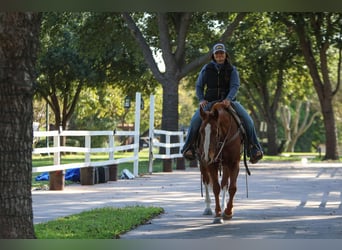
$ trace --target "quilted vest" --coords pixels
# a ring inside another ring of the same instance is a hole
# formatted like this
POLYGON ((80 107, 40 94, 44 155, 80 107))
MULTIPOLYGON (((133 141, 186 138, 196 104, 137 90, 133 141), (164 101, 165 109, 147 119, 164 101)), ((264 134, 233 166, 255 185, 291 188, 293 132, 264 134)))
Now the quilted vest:
POLYGON ((230 88, 230 79, 231 73, 233 69, 231 65, 227 62, 218 70, 213 62, 209 62, 211 63, 208 63, 205 69, 205 78, 206 86, 205 95, 205 99, 210 102, 218 100, 221 100, 225 98, 229 92, 230 88))

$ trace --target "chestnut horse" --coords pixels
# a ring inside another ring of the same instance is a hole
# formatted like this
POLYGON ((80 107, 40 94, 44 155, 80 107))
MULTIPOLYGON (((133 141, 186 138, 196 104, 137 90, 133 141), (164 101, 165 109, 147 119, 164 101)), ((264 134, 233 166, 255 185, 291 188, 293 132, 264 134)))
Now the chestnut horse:
POLYGON ((239 167, 240 159, 243 147, 243 135, 239 126, 231 113, 234 112, 231 107, 225 108, 223 104, 219 102, 214 104, 210 111, 205 111, 200 107, 200 114, 202 122, 199 132, 199 136, 197 148, 197 154, 200 165, 200 169, 203 183, 205 187, 205 198, 206 208, 203 215, 211 215, 209 188, 212 188, 215 199, 215 217, 213 223, 223 223, 223 220, 228 220, 232 218, 233 214, 233 201, 237 188, 237 179, 239 172, 239 167), (229 194, 229 198, 227 204, 225 203, 227 190, 229 194), (219 172, 222 172, 222 176, 221 181, 219 181, 219 172), (221 192, 221 205, 219 196, 221 192), (229 108, 232 110, 228 112, 229 108))

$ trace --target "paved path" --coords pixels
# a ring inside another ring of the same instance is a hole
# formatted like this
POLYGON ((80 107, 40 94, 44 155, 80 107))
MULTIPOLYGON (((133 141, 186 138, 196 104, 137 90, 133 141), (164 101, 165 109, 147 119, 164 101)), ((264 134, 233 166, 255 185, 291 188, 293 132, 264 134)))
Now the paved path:
POLYGON ((120 238, 127 239, 199 239, 208 238, 291 239, 342 239, 342 164, 315 164, 287 163, 275 164, 259 163, 250 167, 252 175, 248 177, 248 199, 246 195, 245 171, 242 165, 238 181, 238 189, 235 200, 233 219, 222 224, 212 224, 213 217, 201 215, 204 209, 204 200, 201 196, 200 185, 200 174, 198 168, 189 168, 184 171, 174 171, 170 173, 156 173, 131 180, 122 180, 89 186, 83 186, 78 184, 66 186, 63 191, 33 191, 34 222, 38 223, 98 207, 108 206, 149 205, 164 207, 165 213, 154 219, 148 224, 139 227, 125 234, 120 238))

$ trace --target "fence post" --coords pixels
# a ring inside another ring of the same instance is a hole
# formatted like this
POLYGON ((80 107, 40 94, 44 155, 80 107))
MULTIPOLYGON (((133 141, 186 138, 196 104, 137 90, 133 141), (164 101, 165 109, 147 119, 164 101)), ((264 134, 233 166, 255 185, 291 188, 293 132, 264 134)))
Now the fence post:
MULTIPOLYGON (((109 135, 108 137, 109 143, 109 148, 112 150, 114 150, 114 133, 116 132, 113 132, 113 135, 109 135)), ((114 160, 114 151, 110 151, 109 154, 109 160, 114 160)))
POLYGON ((85 163, 87 163, 87 166, 80 169, 80 181, 81 185, 93 185, 97 183, 95 179, 96 171, 97 169, 93 168, 95 167, 90 167, 89 164, 91 161, 90 153, 91 147, 91 135, 85 135, 85 147, 87 150, 87 152, 85 152, 85 163))
POLYGON ((91 148, 91 136, 89 135, 85 135, 85 147, 87 150, 87 152, 85 154, 85 162, 88 163, 90 162, 90 152, 89 152, 91 148))
MULTIPOLYGON (((163 160, 163 172, 172 172, 172 160, 171 158, 167 158, 163 160)), ((167 134, 165 134, 165 142, 166 144, 170 144, 170 139, 171 135, 167 134)), ((170 147, 167 146, 165 149, 165 153, 168 157, 169 156, 171 151, 170 147)))
POLYGON ((149 131, 149 166, 148 170, 151 175, 153 171, 153 148, 154 130, 154 97, 152 94, 150 97, 150 114, 149 131))
POLYGON ((139 156, 139 150, 140 124, 140 117, 141 99, 141 94, 140 92, 136 92, 135 111, 135 125, 134 144, 135 144, 134 153, 135 161, 134 159, 133 174, 136 176, 138 176, 139 159, 138 154, 139 156))
MULTIPOLYGON (((65 171, 63 170, 56 170, 58 171, 53 171, 49 172, 49 189, 52 190, 62 190, 64 189, 65 179, 64 181, 65 171)), ((59 132, 57 136, 54 136, 54 148, 57 148, 57 152, 54 152, 54 165, 60 165, 61 161, 60 156, 60 138, 62 130, 61 126, 59 129, 59 132)))
POLYGON ((54 165, 60 165, 60 130, 57 136, 54 136, 53 140, 54 144, 54 148, 58 148, 57 152, 54 152, 54 165))
MULTIPOLYGON (((118 168, 118 164, 113 164, 109 165, 109 181, 117 181, 118 173, 117 174, 118 168)), ((114 130, 112 135, 109 135, 109 146, 113 151, 109 152, 109 160, 114 160, 114 140, 116 130, 114 130)))

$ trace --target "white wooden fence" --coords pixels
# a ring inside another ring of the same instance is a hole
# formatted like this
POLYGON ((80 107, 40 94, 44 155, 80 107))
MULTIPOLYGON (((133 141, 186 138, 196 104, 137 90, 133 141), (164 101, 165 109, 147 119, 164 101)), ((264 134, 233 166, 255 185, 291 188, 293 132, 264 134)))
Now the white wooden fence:
POLYGON ((48 154, 53 153, 54 157, 54 164, 49 166, 33 167, 32 172, 47 172, 59 170, 63 170, 73 168, 80 168, 94 166, 94 167, 108 165, 117 164, 125 162, 134 162, 134 172, 138 170, 138 163, 139 159, 138 155, 139 149, 139 139, 131 144, 120 146, 115 146, 115 139, 119 136, 135 136, 136 131, 74 131, 68 130, 64 131, 48 131, 46 132, 34 131, 34 138, 47 137, 53 137, 53 147, 35 148, 33 150, 33 154, 48 154), (65 164, 61 164, 61 152, 80 153, 84 153, 85 157, 84 162, 65 164), (85 144, 84 147, 66 146, 60 146, 61 137, 80 137, 84 137, 85 144), (102 148, 93 148, 91 145, 91 138, 95 136, 104 136, 108 137, 108 147, 102 148), (108 153, 108 160, 104 161, 91 161, 91 153, 108 153), (118 159, 115 158, 115 152, 131 150, 133 148, 133 152, 131 156, 125 157, 118 159))
MULTIPOLYGON (((33 167, 32 171, 35 173, 38 172, 47 172, 59 170, 64 170, 73 168, 94 167, 116 164, 127 162, 133 162, 133 173, 136 177, 138 174, 139 163, 140 115, 140 104, 141 98, 140 93, 136 93, 135 112, 135 124, 134 131, 78 131, 74 130, 38 131, 34 131, 33 138, 52 137, 53 139, 53 147, 33 148, 33 154, 54 154, 54 164, 49 166, 33 167), (85 158, 83 162, 66 164, 61 164, 61 152, 80 153, 85 153, 85 158), (84 137, 85 144, 84 147, 66 146, 61 146, 61 137, 80 137, 80 136, 84 137), (108 137, 108 146, 104 148, 93 148, 91 144, 91 138, 95 136, 104 136, 108 137), (133 143, 121 146, 115 146, 115 142, 119 136, 130 136, 134 137, 133 143), (91 153, 108 153, 108 160, 104 161, 91 161, 91 153), (131 156, 120 158, 115 158, 115 152, 131 150, 134 149, 131 156)), ((181 158, 180 148, 182 147, 184 143, 182 131, 167 131, 154 129, 154 96, 150 96, 150 120, 149 143, 149 172, 152 173, 153 159, 168 159, 181 158), (154 148, 158 147, 166 147, 165 154, 153 154, 154 148), (164 143, 160 142, 154 142, 159 135, 164 135, 166 139, 164 143), (171 136, 179 136, 178 143, 170 143, 171 139, 171 136), (171 148, 179 146, 179 152, 171 155, 171 148)))
POLYGON ((154 103, 155 105, 154 97, 152 94, 150 97, 150 109, 149 132, 149 173, 153 173, 153 159, 168 159, 181 158, 183 157, 180 151, 184 143, 184 135, 182 131, 173 131, 159 130, 154 128, 154 103), (154 148, 157 147, 165 147, 165 154, 153 154, 154 148), (158 135, 164 135, 165 137, 165 142, 154 142, 158 135), (170 143, 171 141, 171 136, 178 136, 178 143, 170 143), (180 152, 171 154, 171 148, 173 148, 174 147, 179 147, 179 151, 180 152))

